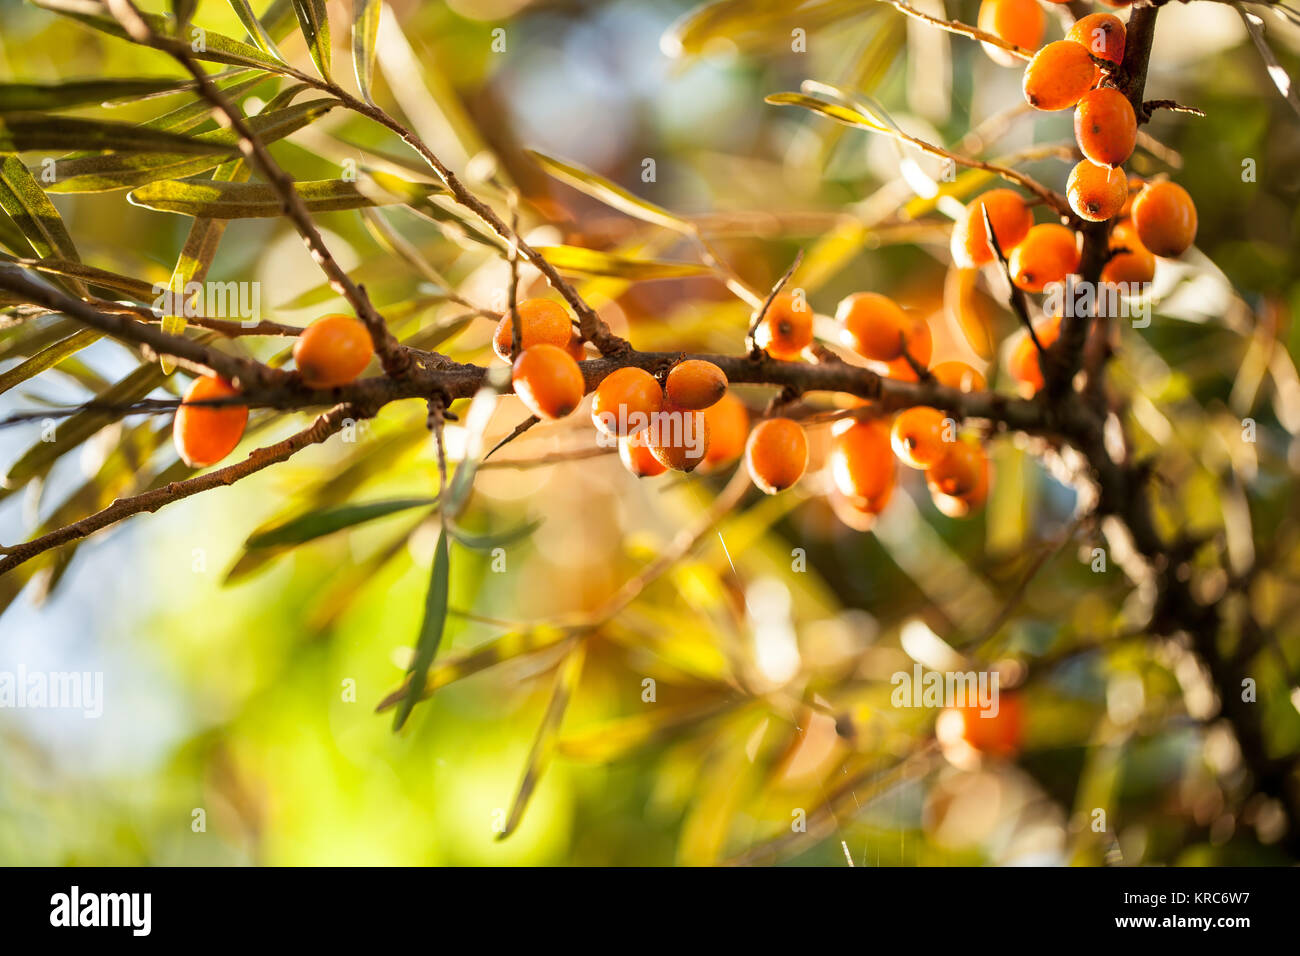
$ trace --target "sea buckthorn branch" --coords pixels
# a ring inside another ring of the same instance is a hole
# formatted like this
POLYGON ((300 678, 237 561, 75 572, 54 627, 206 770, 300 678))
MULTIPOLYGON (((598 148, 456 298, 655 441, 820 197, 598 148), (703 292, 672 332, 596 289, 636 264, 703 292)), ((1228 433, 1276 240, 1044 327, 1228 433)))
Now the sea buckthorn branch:
POLYGON ((120 498, 102 510, 33 540, 8 548, 0 549, 0 575, 5 573, 45 551, 88 536, 123 519, 144 512, 155 512, 167 504, 216 488, 230 485, 269 466, 286 460, 302 449, 321 442, 342 429, 348 420, 365 417, 367 410, 341 404, 321 415, 308 427, 277 443, 254 450, 245 460, 201 475, 168 484, 132 497, 120 498))
POLYGON ((211 105, 219 122, 235 134, 239 150, 253 167, 266 178, 281 200, 283 209, 303 239, 310 253, 332 288, 349 302, 370 333, 376 353, 389 375, 402 375, 409 367, 409 358, 374 307, 364 289, 353 281, 333 257, 296 189, 294 181, 274 159, 240 113, 213 84, 207 73, 184 44, 158 34, 142 16, 131 0, 105 0, 105 7, 135 42, 167 52, 194 77, 199 95, 211 105))
POLYGON ((942 19, 925 13, 900 0, 878 0, 893 7, 904 15, 947 32, 983 42, 1007 52, 1014 56, 1027 61, 1033 58, 1033 51, 1009 42, 997 35, 959 21, 942 19))

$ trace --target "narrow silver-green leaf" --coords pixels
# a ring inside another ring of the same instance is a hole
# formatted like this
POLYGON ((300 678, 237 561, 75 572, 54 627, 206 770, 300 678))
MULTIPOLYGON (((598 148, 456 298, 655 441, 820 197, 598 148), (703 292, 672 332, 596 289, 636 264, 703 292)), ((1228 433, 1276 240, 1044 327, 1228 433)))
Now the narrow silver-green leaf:
POLYGON ((176 154, 190 154, 233 153, 236 147, 207 139, 147 128, 138 125, 73 117, 20 113, 0 115, 0 151, 15 152, 38 150, 110 150, 121 153, 164 152, 176 154))
POLYGON ((635 218, 684 233, 690 233, 695 230, 691 223, 663 208, 639 197, 593 172, 534 150, 528 150, 529 154, 553 177, 606 204, 635 218))
POLYGON ((230 5, 253 41, 263 52, 283 61, 283 57, 270 34, 259 18, 254 14, 246 0, 229 0, 230 5))
POLYGON ((163 93, 192 89, 194 84, 186 80, 163 78, 97 78, 50 84, 36 83, 0 83, 0 113, 54 110, 80 106, 112 103, 119 100, 132 99, 163 93))
MULTIPOLYGON (((76 262, 81 261, 78 252, 59 212, 16 154, 0 154, 0 205, 26 237, 39 258, 57 257, 76 262)), ((85 288, 74 280, 66 284, 76 295, 84 294, 85 288)))
MULTIPOLYGON (((268 185, 165 180, 148 184, 128 194, 128 200, 137 206, 186 215, 223 219, 274 218, 283 214, 283 204, 276 190, 268 185)), ((319 212, 355 209, 375 205, 400 204, 441 191, 441 187, 431 184, 406 183, 407 195, 396 195, 371 183, 327 180, 296 183, 294 188, 310 211, 319 212)))
POLYGON ((542 524, 542 519, 534 519, 516 527, 500 532, 477 534, 466 532, 455 525, 449 523, 449 530, 457 542, 473 550, 482 551, 491 551, 496 548, 509 546, 532 535, 542 524))
POLYGON ((331 44, 330 31, 325 0, 293 0, 293 5, 311 56, 323 78, 329 82, 331 66, 331 44))
MULTIPOLYGON (((181 179, 197 175, 222 164, 236 147, 237 135, 228 130, 219 130, 194 136, 193 142, 212 145, 212 153, 220 149, 220 155, 195 156, 183 155, 175 151, 138 154, 117 153, 75 156, 55 161, 53 165, 53 181, 47 191, 54 193, 90 193, 142 186, 163 179, 181 179)), ((340 104, 334 99, 317 99, 279 110, 269 110, 247 119, 248 124, 264 144, 278 141, 314 122, 340 104)))
POLYGON ((0 374, 0 394, 60 363, 69 356, 87 347, 102 338, 103 333, 89 329, 84 329, 42 350, 25 361, 7 370, 0 374))
POLYGON ((348 505, 311 513, 250 536, 244 546, 249 549, 279 548, 299 545, 380 518, 417 507, 431 507, 437 503, 437 498, 410 498, 348 505))
POLYGON ((537 247, 537 251, 561 272, 574 275, 618 278, 637 281, 694 277, 711 274, 711 270, 706 266, 696 263, 655 260, 640 260, 575 246, 560 245, 537 247))
POLYGON ((883 133, 887 129, 872 118, 857 110, 841 104, 829 102, 806 94, 793 92, 783 92, 765 96, 765 102, 774 105, 796 105, 820 114, 847 125, 864 128, 883 133))
POLYGON ((426 596, 424 616, 415 649, 415 657, 409 672, 408 692, 398 707, 393 728, 398 731, 405 723, 420 698, 420 691, 425 687, 429 671, 445 631, 449 594, 449 549, 446 529, 440 532, 436 546, 429 588, 426 596))
POLYGON ((382 0, 354 0, 354 16, 352 42, 354 68, 359 89, 364 99, 373 104, 371 89, 375 65, 375 53, 382 9, 382 0))

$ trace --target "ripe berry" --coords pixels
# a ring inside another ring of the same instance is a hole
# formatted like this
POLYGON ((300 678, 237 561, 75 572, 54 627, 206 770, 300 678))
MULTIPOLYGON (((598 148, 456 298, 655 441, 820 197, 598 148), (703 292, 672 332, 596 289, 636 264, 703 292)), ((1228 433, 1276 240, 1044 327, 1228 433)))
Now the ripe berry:
POLYGON ((1129 159, 1136 145, 1137 129, 1136 115, 1127 97, 1116 89, 1104 87, 1086 93, 1078 102, 1074 118, 1076 140, 1085 157, 1098 165, 1119 166, 1129 159))
POLYGON ((709 444, 704 463, 705 470, 712 470, 730 463, 743 454, 749 430, 749 413, 743 402, 729 391, 716 403, 703 412, 709 428, 709 444))
MULTIPOLYGON (((931 357, 933 344, 931 331, 928 322, 919 319, 907 340, 907 353, 921 368, 926 368, 931 357)), ((918 380, 915 370, 907 358, 901 356, 886 364, 886 377, 896 380, 914 382, 918 380)))
MULTIPOLYGON (((1007 371, 1013 379, 1029 387, 1032 392, 1036 392, 1042 388, 1045 383, 1039 359, 1039 350, 1027 333, 1022 333, 1012 348, 1007 363, 1007 371)), ((1060 330, 1060 317, 1052 317, 1035 326, 1035 334, 1044 349, 1050 348, 1059 338, 1060 330)))
POLYGON ((1095 13, 1086 15, 1077 20, 1066 34, 1066 39, 1082 45, 1093 55, 1115 64, 1122 64, 1125 46, 1126 32, 1123 22, 1113 14, 1095 13))
POLYGON ((958 361, 947 361, 936 364, 930 371, 936 381, 943 385, 965 392, 982 391, 987 387, 985 377, 978 371, 966 363, 958 361))
POLYGON ((808 464, 808 445, 806 436, 800 424, 787 418, 772 418, 759 423, 750 434, 745 451, 746 464, 752 480, 759 489, 768 494, 774 494, 793 486, 802 476, 808 464))
POLYGON ((977 702, 970 700, 956 702, 957 706, 945 710, 936 724, 936 735, 942 743, 950 746, 962 742, 987 755, 1003 758, 1012 758, 1020 751, 1024 734, 1023 708, 1018 693, 1000 692, 997 697, 997 710, 983 708, 977 702))
POLYGON ((945 445, 943 457, 926 471, 927 484, 936 507, 947 516, 955 518, 965 517, 974 509, 982 506, 987 498, 989 478, 989 464, 986 454, 977 443, 959 440, 945 445))
POLYGON ((774 358, 785 360, 796 360, 801 353, 813 340, 813 311, 805 300, 783 292, 775 297, 755 332, 755 343, 774 358))
POLYGON ((1068 40, 1050 42, 1036 53, 1025 70, 1022 86, 1025 99, 1034 108, 1047 111, 1062 110, 1075 106, 1097 81, 1099 70, 1086 47, 1068 40))
POLYGON ((1151 282, 1154 277, 1156 266, 1155 256, 1144 246, 1131 222, 1123 221, 1116 224, 1109 239, 1109 247, 1113 250, 1122 248, 1126 251, 1112 255, 1103 268, 1101 278, 1104 283, 1138 285, 1151 282))
POLYGON ((829 462, 832 479, 837 490, 849 500, 859 505, 886 495, 896 480, 896 467, 891 450, 889 426, 884 420, 869 419, 861 421, 844 420, 836 423, 832 431, 833 436, 829 462))
POLYGON ((668 401, 678 408, 692 410, 703 410, 717 403, 727 391, 727 378, 721 369, 711 362, 700 360, 686 360, 673 367, 667 376, 664 390, 668 401))
POLYGON ((1074 231, 1058 223, 1047 223, 1034 226, 1023 241, 1011 252, 1008 263, 1012 279, 1018 287, 1030 292, 1040 292, 1049 284, 1060 281, 1078 269, 1080 256, 1074 231))
POLYGON ((349 384, 363 371, 373 355, 373 345, 365 325, 351 316, 340 314, 326 315, 312 323, 297 337, 292 352, 300 377, 305 383, 314 388, 329 388, 349 384))
POLYGON ((1198 222, 1196 208, 1189 194, 1180 185, 1166 181, 1149 184, 1134 202, 1132 210, 1132 219, 1138 235, 1144 246, 1157 256, 1168 258, 1180 256, 1195 240, 1198 222))
POLYGON ((569 342, 565 347, 565 351, 578 362, 584 361, 586 357, 585 344, 584 340, 577 334, 573 334, 569 342))
POLYGON ((668 469, 656 459, 646 443, 646 431, 642 431, 619 440, 619 457, 626 469, 636 477, 653 477, 663 473, 668 469))
MULTIPOLYGON (((1029 50, 1037 49, 1045 31, 1046 21, 1044 12, 1035 0, 983 0, 980 6, 977 23, 979 29, 997 36, 1003 40, 1029 50)), ((1017 66, 1021 61, 1006 51, 984 41, 982 47, 992 60, 1002 66, 1011 67, 1017 66)))
POLYGON ((233 397, 239 394, 227 381, 214 376, 206 376, 197 379, 191 384, 175 414, 173 425, 174 444, 181 458, 191 467, 200 468, 215 464, 227 456, 240 441, 248 418, 248 407, 240 405, 192 405, 191 403, 211 402, 233 397))
POLYGON ((1072 209, 1081 217, 1090 221, 1099 222, 1107 220, 1119 214, 1128 198, 1128 181, 1123 169, 1100 166, 1085 159, 1077 164, 1072 170, 1067 183, 1067 194, 1072 209))
POLYGON ((709 425, 703 412, 677 409, 668 406, 657 415, 649 428, 644 434, 646 443, 653 457, 661 464, 675 471, 691 472, 705 460, 710 442, 709 425))
POLYGON ((944 455, 954 436, 950 434, 951 421, 943 411, 930 407, 919 406, 900 411, 891 429, 891 442, 894 453, 904 464, 916 469, 926 469, 937 463, 944 455))
POLYGON ((577 407, 583 397, 585 385, 582 372, 577 363, 562 347, 549 344, 538 344, 522 351, 513 365, 512 380, 515 392, 532 413, 542 419, 557 419, 568 415, 577 407))
POLYGON ((851 294, 841 302, 837 310, 837 320, 843 324, 843 340, 864 357, 883 362, 888 362, 900 357, 906 344, 910 353, 915 350, 913 339, 922 334, 917 327, 923 324, 911 317, 891 299, 881 294, 871 292, 851 294))
MULTIPOLYGON (((521 351, 539 344, 549 344, 570 350, 575 339, 569 315, 563 305, 551 299, 534 298, 518 302, 516 306, 521 326, 521 351)), ((498 357, 510 362, 513 331, 513 320, 508 311, 498 323, 493 339, 493 348, 498 357)), ((579 361, 581 356, 572 356, 579 361)))
POLYGON ((1121 219, 1131 216, 1131 212, 1132 206, 1138 196, 1144 189, 1146 185, 1145 181, 1138 177, 1130 177, 1128 181, 1128 197, 1125 202, 1119 213, 1121 219))
POLYGON ((1032 214, 1019 194, 1010 189, 999 188, 985 192, 966 207, 965 214, 955 223, 949 249, 958 268, 972 268, 993 261, 994 252, 990 243, 982 212, 986 208, 1000 247, 1006 252, 1023 240, 1033 224, 1032 214))
POLYGON ((647 427, 663 405, 662 391, 657 380, 648 372, 639 368, 625 367, 610 373, 595 390, 592 406, 592 418, 596 428, 607 435, 620 437, 635 433, 647 427))

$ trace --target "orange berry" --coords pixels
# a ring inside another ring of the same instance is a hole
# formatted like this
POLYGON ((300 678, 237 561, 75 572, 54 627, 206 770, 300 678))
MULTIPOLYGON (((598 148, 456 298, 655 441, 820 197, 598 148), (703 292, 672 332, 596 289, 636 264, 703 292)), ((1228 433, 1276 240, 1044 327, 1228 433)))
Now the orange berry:
POLYGON ((645 431, 619 439, 619 458, 627 470, 636 477, 653 477, 663 473, 668 469, 655 458, 646 442, 645 431))
POLYGON ((891 442, 894 453, 904 464, 916 469, 925 469, 937 463, 943 456, 952 440, 949 436, 951 421, 945 413, 932 407, 919 406, 900 411, 891 429, 891 442))
POLYGON ((877 293, 869 292, 850 295, 840 302, 835 318, 843 325, 843 340, 860 354, 870 359, 886 362, 901 356, 904 345, 914 333, 916 320, 910 317, 892 299, 877 293))
POLYGON ((656 415, 649 429, 644 432, 645 441, 653 457, 661 464, 675 471, 691 472, 705 460, 710 442, 709 425, 703 412, 677 409, 669 406, 656 415))
POLYGON ((1025 69, 1022 86, 1025 99, 1034 108, 1047 111, 1063 110, 1073 107, 1097 82, 1099 71, 1087 47, 1068 40, 1050 42, 1036 53, 1025 69))
POLYGON ((512 380, 515 392, 532 413, 542 419, 557 419, 569 415, 582 400, 585 385, 582 372, 575 360, 561 347, 544 343, 525 349, 514 362, 512 380))
POLYGON ((808 464, 808 442, 802 427, 796 422, 787 418, 774 418, 760 422, 749 435, 745 452, 746 465, 753 481, 758 488, 768 494, 774 494, 793 486, 802 476, 808 464))
POLYGON ((855 530, 864 532, 872 529, 879 515, 887 505, 891 498, 894 485, 891 484, 882 495, 876 498, 863 500, 850 498, 833 488, 828 495, 827 499, 836 517, 847 526, 855 530))
POLYGON ((1093 55, 1115 64, 1122 64, 1127 34, 1122 20, 1111 14, 1095 13, 1086 15, 1077 20, 1066 34, 1066 39, 1082 45, 1093 55))
POLYGON ((703 410, 717 403, 726 392, 728 382, 725 373, 715 364, 702 360, 686 360, 673 367, 667 375, 664 390, 668 400, 677 408, 692 410, 703 410))
MULTIPOLYGON (((539 298, 525 300, 516 304, 521 326, 521 351, 539 344, 548 344, 570 349, 575 338, 569 315, 564 306, 554 300, 539 298)), ((513 331, 513 320, 508 311, 497 324, 493 339, 493 348, 498 357, 510 362, 513 331)), ((580 360, 580 354, 573 358, 580 360)))
POLYGON ((1024 733, 1024 716, 1019 694, 1001 691, 997 696, 997 709, 981 707, 977 701, 968 699, 945 711, 936 724, 936 734, 942 743, 951 745, 963 741, 971 747, 987 755, 1004 758, 1014 757, 1021 749, 1024 733), (955 715, 951 720, 949 714, 955 715))
MULTIPOLYGON (((1038 348, 1026 332, 1022 332, 1012 349, 1007 362, 1007 370, 1013 379, 1028 386, 1035 392, 1041 389, 1045 383, 1040 363, 1038 348)), ((1061 321, 1059 317, 1053 317, 1042 322, 1035 326, 1035 333, 1043 348, 1050 348, 1059 338, 1061 321)))
POLYGON ((648 371, 633 367, 624 367, 616 370, 603 379, 594 392, 591 415, 595 426, 606 435, 621 437, 636 433, 650 425, 653 417, 662 409, 663 395, 659 383, 648 371))
POLYGON ((719 401, 703 411, 709 430, 709 444, 704 463, 705 470, 716 469, 732 462, 743 454, 749 430, 749 413, 743 402, 728 391, 719 401))
POLYGON ((1109 246, 1112 250, 1123 248, 1127 251, 1112 255, 1103 268, 1101 278, 1103 282, 1116 284, 1139 285, 1151 282, 1154 277, 1156 266, 1155 256, 1144 246, 1131 222, 1125 221, 1116 224, 1110 235, 1109 246))
POLYGON ((1156 256, 1171 258, 1179 256, 1191 246, 1196 237, 1198 221, 1195 205, 1187 191, 1177 184, 1165 181, 1149 184, 1134 202, 1132 212, 1133 222, 1142 244, 1156 256))
MULTIPOLYGON (((980 29, 1027 50, 1035 50, 1041 42, 1046 26, 1045 13, 1035 0, 983 0, 979 10, 977 24, 980 29)), ((992 60, 1002 66, 1011 67, 1019 65, 1022 61, 1006 51, 990 43, 983 42, 982 47, 992 60)))
POLYGON ((292 352, 300 377, 309 386, 315 388, 329 388, 349 384, 364 370, 373 355, 373 343, 364 324, 351 316, 340 314, 326 315, 312 323, 297 337, 292 352))
POLYGON ((849 500, 859 505, 887 494, 896 479, 896 467, 891 450, 889 425, 884 420, 871 419, 860 421, 846 420, 836 423, 832 431, 833 437, 829 461, 832 479, 837 490, 849 500))
POLYGON ((987 492, 989 462, 980 444, 972 441, 959 440, 943 444, 943 453, 937 461, 926 470, 927 483, 933 493, 959 498, 982 496, 987 492))
POLYGON ((1128 181, 1128 196, 1124 204, 1119 213, 1120 218, 1130 217, 1132 206, 1138 195, 1142 192, 1146 185, 1145 181, 1138 177, 1130 177, 1128 181))
POLYGON ((985 192, 966 207, 965 213, 954 225, 950 246, 952 257, 959 268, 972 268, 993 261, 995 253, 990 243, 983 213, 986 208, 1000 247, 1006 252, 1023 240, 1033 224, 1032 214, 1020 195, 1011 189, 998 188, 985 192))
POLYGON ((1030 292, 1041 292, 1049 284, 1060 281, 1078 269, 1080 258, 1075 233, 1067 227, 1057 223, 1047 223, 1034 226, 1023 241, 1011 252, 1008 265, 1012 278, 1018 287, 1030 292))
POLYGON ((965 392, 981 391, 987 387, 985 377, 978 371, 966 363, 958 361, 946 361, 935 365, 930 370, 935 379, 941 384, 965 392))
POLYGON ((755 343, 775 359, 796 360, 805 348, 813 342, 813 311, 804 299, 782 292, 775 297, 755 332, 755 343))
POLYGON ((1129 159, 1135 148, 1137 135, 1137 120, 1133 107, 1125 95, 1114 88, 1104 87, 1086 93, 1078 102, 1074 118, 1076 140, 1085 157, 1098 165, 1119 166, 1129 159))
POLYGON ((173 425, 174 444, 181 458, 190 466, 196 468, 206 467, 222 460, 236 447, 242 437, 248 418, 248 407, 241 405, 195 405, 191 403, 213 402, 238 396, 239 392, 223 379, 213 376, 205 376, 197 379, 189 386, 175 415, 173 425))
POLYGON ((586 360, 585 342, 579 335, 573 334, 569 342, 565 347, 565 351, 578 362, 586 360))
POLYGON ((1067 185, 1067 194, 1071 207, 1080 217, 1093 222, 1105 221, 1119 214, 1128 198, 1128 181, 1123 169, 1100 166, 1085 159, 1077 164, 1070 173, 1067 185))

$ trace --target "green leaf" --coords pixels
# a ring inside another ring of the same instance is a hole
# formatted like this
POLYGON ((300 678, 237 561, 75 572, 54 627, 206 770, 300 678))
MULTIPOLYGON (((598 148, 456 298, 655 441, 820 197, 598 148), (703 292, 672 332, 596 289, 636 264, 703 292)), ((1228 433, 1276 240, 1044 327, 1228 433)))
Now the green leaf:
POLYGON ((0 83, 0 113, 55 110, 86 105, 106 104, 125 99, 135 99, 162 93, 193 89, 193 82, 166 78, 96 78, 51 84, 33 83, 0 83))
POLYGON ((396 513, 418 507, 430 507, 437 504, 437 498, 410 498, 348 505, 308 514, 250 536, 244 546, 249 549, 296 546, 351 527, 396 513))
MULTIPOLYGON (((0 207, 13 219, 39 258, 56 257, 79 263, 80 257, 60 214, 48 197, 15 154, 0 154, 0 207)), ((85 294, 84 287, 74 280, 66 285, 78 296, 85 294)))
MULTIPOLYGON (((206 100, 199 99, 140 124, 151 129, 169 130, 175 132, 187 132, 212 121, 212 106, 206 100)), ((239 98, 264 83, 280 83, 279 77, 272 77, 260 71, 242 69, 226 72, 219 81, 214 75, 214 84, 230 103, 237 102, 239 98)), ((78 153, 64 158, 69 159, 91 154, 78 153)))
POLYGON ((424 687, 431 667, 444 633, 448 609, 449 589, 449 553, 448 538, 445 529, 438 535, 430 583, 426 597, 424 616, 415 650, 415 657, 409 672, 408 687, 409 691, 401 702, 394 720, 394 730, 401 730, 421 695, 414 689, 424 687))
MULTIPOLYGON (((166 180, 148 184, 129 193, 127 198, 132 204, 161 211, 223 219, 260 218, 275 218, 283 215, 283 205, 276 190, 269 185, 204 182, 189 180, 166 180)), ((294 188, 310 211, 319 212, 355 209, 373 205, 402 204, 412 201, 413 196, 424 197, 440 191, 442 187, 432 184, 405 183, 406 195, 396 195, 369 182, 348 182, 340 180, 297 182, 294 188)))
POLYGON ((505 547, 531 536, 543 523, 541 519, 536 519, 505 531, 485 534, 475 534, 466 532, 453 524, 449 523, 448 529, 457 542, 473 550, 489 552, 498 547, 505 547))
POLYGON ((19 113, 0 116, 0 151, 15 152, 38 150, 67 150, 76 149, 111 150, 120 153, 166 152, 180 154, 235 153, 235 145, 220 143, 209 139, 156 130, 132 124, 69 117, 19 113))
MULTIPOLYGON (((132 155, 117 153, 60 159, 53 164, 54 180, 48 191, 56 193, 90 193, 142 186, 163 179, 175 180, 196 175, 222 164, 225 156, 236 150, 237 136, 230 130, 219 130, 192 137, 191 142, 210 145, 209 152, 219 152, 223 155, 187 156, 173 150, 132 155)), ((263 143, 275 142, 307 126, 340 104, 335 99, 317 99, 278 110, 264 112, 248 119, 248 124, 263 143)))
MULTIPOLYGON (((142 17, 158 35, 187 43, 195 59, 246 67, 253 67, 279 73, 292 72, 286 65, 258 48, 213 31, 205 30, 201 32, 202 44, 195 43, 200 34, 193 32, 197 27, 178 35, 176 22, 156 14, 141 13, 142 17)), ((129 39, 125 29, 111 16, 92 12, 85 5, 68 3, 64 0, 31 0, 34 4, 79 21, 101 32, 123 39, 129 39)))
POLYGON ((496 836, 496 840, 504 840, 518 828, 529 800, 540 778, 548 766, 554 754, 561 725, 569 702, 580 678, 586 654, 586 642, 578 638, 568 650, 558 669, 551 698, 533 744, 506 824, 496 836))
POLYGON ((382 8, 382 3, 377 0, 354 0, 353 47, 354 68, 360 92, 365 100, 373 104, 371 89, 375 64, 375 52, 382 8))
POLYGON ((160 296, 148 282, 73 261, 53 258, 21 261, 22 266, 33 271, 83 281, 92 286, 110 290, 140 303, 151 303, 160 296))
POLYGON ((33 478, 45 474, 61 456, 71 451, 106 425, 120 417, 112 408, 122 407, 138 401, 163 383, 164 377, 156 365, 148 363, 140 366, 106 390, 95 396, 94 404, 107 407, 87 408, 63 420, 55 429, 52 441, 36 441, 10 468, 2 482, 5 488, 10 490, 20 487, 33 478))
POLYGON ((654 260, 641 260, 574 246, 559 245, 537 247, 537 251, 561 272, 574 275, 619 278, 635 281, 643 281, 693 277, 712 274, 707 266, 695 263, 654 260))
POLYGON ((765 96, 765 102, 775 105, 793 105, 805 108, 850 126, 865 128, 885 133, 888 129, 861 111, 842 104, 829 102, 803 93, 793 92, 783 92, 765 96))
POLYGON ((330 31, 325 0, 294 0, 293 5, 311 55, 321 75, 326 81, 330 81, 331 55, 331 46, 330 31))
POLYGON ((32 357, 0 374, 0 394, 54 366, 69 356, 83 349, 103 337, 103 333, 89 329, 84 329, 42 350, 32 357))
POLYGON ((262 51, 276 59, 283 60, 282 56, 269 32, 258 17, 254 14, 246 0, 229 0, 230 5, 244 26, 249 36, 262 51))
POLYGON ((593 172, 534 150, 528 150, 529 154, 553 177, 606 204, 635 218, 683 233, 689 234, 694 232, 694 225, 663 208, 641 198, 593 172))

